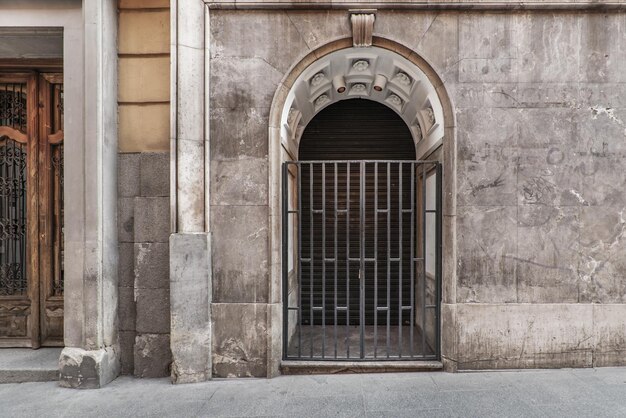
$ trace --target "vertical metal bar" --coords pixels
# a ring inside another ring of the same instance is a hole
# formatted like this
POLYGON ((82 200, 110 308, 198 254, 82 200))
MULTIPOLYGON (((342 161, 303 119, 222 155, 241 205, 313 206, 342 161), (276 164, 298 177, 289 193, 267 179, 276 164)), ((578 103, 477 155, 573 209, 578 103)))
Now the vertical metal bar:
POLYGON ((334 334, 334 357, 337 358, 337 305, 338 304, 337 297, 337 285, 338 263, 338 253, 337 249, 338 243, 338 198, 337 187, 338 183, 337 179, 338 175, 338 165, 335 161, 334 166, 334 190, 333 188, 334 196, 334 245, 333 247, 334 251, 333 255, 334 259, 334 324, 333 328, 334 334))
POLYGON ((411 170, 411 194, 410 225, 410 293, 410 357, 414 357, 414 326, 415 304, 415 276, 414 272, 415 256, 414 240, 415 224, 414 220, 415 216, 415 171, 417 166, 415 162, 410 164, 411 170))
POLYGON ((309 260, 309 277, 310 281, 309 283, 310 293, 309 297, 310 301, 310 327, 309 325, 310 333, 310 358, 314 357, 313 351, 314 329, 314 296, 313 298, 314 290, 314 199, 313 186, 314 172, 313 167, 314 163, 309 163, 309 174, 310 214, 310 237, 309 260))
POLYGON ((386 344, 387 358, 390 358, 390 338, 391 306, 391 233, 391 197, 390 193, 391 187, 391 165, 388 161, 387 166, 387 204, 386 208, 387 212, 387 290, 386 307, 387 317, 386 344))
POLYGON ((398 253, 399 257, 398 277, 399 281, 399 303, 398 301, 399 308, 398 317, 399 321, 398 326, 398 358, 402 358, 402 347, 403 341, 402 328, 403 294, 402 290, 403 256, 403 247, 402 242, 403 236, 402 232, 403 226, 403 185, 403 176, 402 172, 403 164, 404 163, 400 162, 398 171, 399 179, 399 190, 398 194, 399 198, 399 216, 398 239, 399 249, 398 253))
POLYGON ((423 209, 422 214, 422 284, 422 322, 421 326, 422 330, 422 354, 426 355, 426 242, 426 223, 427 219, 426 215, 427 211, 426 200, 427 191, 426 176, 426 164, 422 164, 422 174, 421 178, 422 186, 422 205, 423 209))
POLYGON ((374 162, 374 358, 377 358, 377 342, 378 334, 377 336, 378 322, 378 269, 378 226, 378 162, 374 162))
POLYGON ((350 191, 351 171, 350 162, 347 162, 346 181, 347 198, 346 203, 346 337, 345 341, 346 347, 346 357, 350 358, 349 335, 350 313, 350 239, 350 199, 351 201, 350 191))
POLYGON ((288 204, 289 200, 288 179, 288 163, 284 161, 282 169, 282 196, 283 200, 282 205, 282 278, 283 306, 283 358, 287 358, 288 350, 289 309, 288 284, 288 243, 289 209, 288 204))
POLYGON ((360 358, 364 358, 365 354, 364 346, 365 334, 364 336, 365 322, 365 287, 364 289, 365 276, 365 224, 365 162, 360 162, 360 188, 359 192, 360 204, 360 211, 359 215, 360 219, 360 229, 359 233, 360 239, 360 248, 359 277, 359 288, 360 292, 359 296, 360 332, 360 358))
POLYGON ((322 358, 325 358, 325 346, 326 332, 325 311, 326 285, 326 176, 326 163, 322 163, 321 167, 322 171, 322 222, 322 273, 321 277, 322 283, 322 308, 321 312, 322 318, 321 320, 322 324, 322 358))
POLYGON ((442 169, 441 163, 437 163, 436 180, 437 193, 436 204, 436 216, 437 220, 436 233, 436 252, 436 298, 435 302, 436 306, 436 331, 437 335, 436 342, 436 353, 437 359, 440 359, 441 353, 441 318, 440 314, 441 310, 441 297, 442 273, 442 258, 443 254, 442 231, 442 169))
POLYGON ((303 289, 302 272, 302 196, 302 187, 301 178, 302 172, 301 163, 297 163, 297 196, 298 220, 297 224, 298 236, 298 241, 297 245, 298 249, 298 269, 297 278, 298 290, 297 294, 298 300, 298 318, 297 322, 298 334, 298 358, 302 358, 302 293, 303 289))

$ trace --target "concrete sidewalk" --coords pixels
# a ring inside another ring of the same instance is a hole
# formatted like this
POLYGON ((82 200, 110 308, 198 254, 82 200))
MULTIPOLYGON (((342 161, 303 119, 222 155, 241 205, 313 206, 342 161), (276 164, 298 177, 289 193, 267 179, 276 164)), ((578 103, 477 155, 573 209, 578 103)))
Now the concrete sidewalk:
POLYGON ((595 369, 483 372, 449 374, 437 372, 422 373, 297 376, 283 376, 272 379, 215 380, 207 383, 172 386, 167 379, 141 380, 128 377, 119 378, 103 389, 83 391, 59 388, 55 382, 11 384, 0 385, 0 417, 76 416, 113 417, 168 416, 175 417, 240 417, 263 416, 308 417, 575 417, 626 417, 626 368, 601 368, 595 369))

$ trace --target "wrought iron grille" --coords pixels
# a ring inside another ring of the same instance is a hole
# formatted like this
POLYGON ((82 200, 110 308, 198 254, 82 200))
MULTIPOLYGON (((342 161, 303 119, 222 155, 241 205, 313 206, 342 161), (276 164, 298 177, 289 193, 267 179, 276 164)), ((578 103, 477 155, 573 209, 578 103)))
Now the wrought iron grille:
POLYGON ((6 137, 0 139, 0 295, 21 295, 27 292, 26 262, 26 146, 6 137))
POLYGON ((27 89, 25 83, 2 83, 0 86, 0 126, 7 126, 25 133, 27 120, 27 89))
POLYGON ((284 358, 304 360, 407 360, 439 358, 439 340, 441 252, 441 171, 439 163, 427 161, 304 161, 283 163, 283 258, 284 358))
MULTIPOLYGON (((52 188, 51 192, 52 204, 52 237, 53 241, 52 250, 52 294, 55 296, 62 296, 64 289, 64 266, 63 262, 64 256, 64 198, 63 194, 64 180, 64 149, 63 142, 51 145, 51 166, 52 188)), ((63 118, 64 111, 63 98, 64 100, 63 88, 63 84, 54 84, 52 87, 52 104, 51 109, 52 113, 51 118, 53 132, 63 131, 64 127, 63 118)))

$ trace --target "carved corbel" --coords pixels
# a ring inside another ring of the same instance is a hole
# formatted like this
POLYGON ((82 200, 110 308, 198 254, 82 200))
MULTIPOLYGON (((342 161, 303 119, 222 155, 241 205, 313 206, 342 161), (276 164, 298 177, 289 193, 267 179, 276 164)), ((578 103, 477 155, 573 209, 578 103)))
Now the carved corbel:
POLYGON ((373 28, 375 20, 375 10, 371 10, 350 10, 350 17, 352 26, 353 40, 353 47, 368 47, 372 46, 372 42, 373 28))

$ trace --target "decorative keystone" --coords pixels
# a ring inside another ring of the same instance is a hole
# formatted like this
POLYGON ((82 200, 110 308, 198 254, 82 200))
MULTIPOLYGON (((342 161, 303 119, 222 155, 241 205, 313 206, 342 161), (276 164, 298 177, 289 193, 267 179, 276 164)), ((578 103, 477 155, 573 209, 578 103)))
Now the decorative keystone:
POLYGON ((373 29, 375 18, 375 14, 376 10, 367 9, 365 10, 350 10, 350 15, 352 27, 353 39, 353 47, 372 47, 372 41, 373 29))

